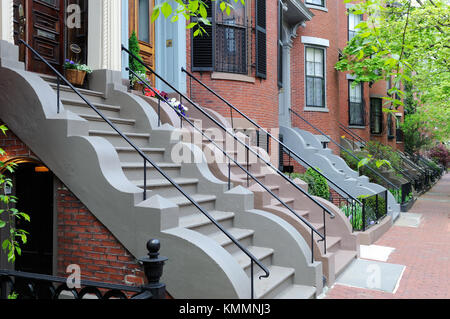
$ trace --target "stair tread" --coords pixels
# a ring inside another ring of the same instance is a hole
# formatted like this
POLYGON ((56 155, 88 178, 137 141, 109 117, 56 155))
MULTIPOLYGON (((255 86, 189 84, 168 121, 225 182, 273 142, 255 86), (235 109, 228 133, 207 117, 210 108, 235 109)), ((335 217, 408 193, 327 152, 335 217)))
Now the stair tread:
POLYGON ((356 251, 346 250, 339 250, 334 253, 335 255, 335 271, 336 275, 339 275, 350 262, 357 257, 357 253, 356 251))
MULTIPOLYGON (((140 148, 141 151, 146 152, 165 152, 166 149, 164 148, 149 148, 143 147, 145 148, 140 148)), ((132 147, 115 147, 116 151, 121 152, 135 152, 136 150, 132 147)))
POLYGON ((312 286, 298 285, 294 284, 276 296, 275 299, 312 299, 316 293, 316 288, 312 286))
POLYGON ((269 293, 279 285, 293 275, 295 272, 294 268, 283 267, 272 265, 267 267, 271 275, 267 278, 258 279, 260 275, 266 274, 262 270, 258 271, 254 276, 255 280, 254 279, 255 298, 262 298, 269 293))
MULTIPOLYGON (((200 213, 196 214, 193 214, 185 216, 181 216, 179 219, 179 226, 182 227, 187 228, 191 228, 204 225, 211 223, 212 223, 206 216, 200 213)), ((209 213, 216 221, 220 222, 227 219, 233 218, 236 214, 232 212, 216 211, 209 211, 209 213)))
MULTIPOLYGON (((110 131, 108 130, 89 130, 90 135, 91 134, 108 135, 118 135, 120 134, 113 130, 110 131)), ((126 132, 122 132, 124 135, 134 137, 150 137, 150 134, 148 133, 144 133, 126 132)))
MULTIPOLYGON (((104 93, 96 91, 85 89, 80 88, 76 88, 81 94, 95 96, 104 97, 104 93)), ((60 90, 67 91, 75 93, 70 87, 66 85, 60 84, 60 90)), ((57 84, 55 83, 49 83, 50 86, 55 89, 57 88, 57 84)))
MULTIPOLYGON (((173 185, 166 179, 162 178, 160 179, 156 179, 152 178, 147 180, 147 184, 146 182, 147 187, 160 187, 173 185)), ((200 180, 196 178, 175 177, 171 179, 177 184, 180 185, 197 184, 200 180)), ((144 185, 144 180, 133 180, 132 183, 139 187, 143 187, 144 185)))
MULTIPOLYGON (((121 162, 122 169, 123 168, 144 168, 144 163, 142 162, 121 162)), ((158 162, 159 163, 155 163, 158 167, 173 168, 180 168, 182 165, 178 163, 158 162)), ((152 165, 149 163, 147 163, 147 168, 152 168, 152 165)))
MULTIPOLYGON (((274 250, 274 249, 270 248, 254 246, 250 246, 246 248, 250 251, 248 252, 252 253, 258 260, 261 260, 273 254, 274 250)), ((243 251, 239 250, 233 254, 233 256, 237 261, 242 268, 244 269, 250 266, 251 262, 250 259, 243 251)))
MULTIPOLYGON (((195 195, 190 195, 191 198, 198 203, 204 202, 211 201, 216 199, 216 196, 214 195, 194 194, 195 195)), ((169 197, 168 199, 180 206, 188 205, 192 203, 184 196, 176 196, 174 197, 169 197)))
MULTIPOLYGON (((121 122, 131 124, 133 124, 133 126, 136 122, 137 121, 133 119, 119 118, 114 117, 106 116, 106 118, 113 122, 121 122)), ((91 120, 100 121, 104 121, 104 120, 101 116, 97 115, 83 114, 78 114, 80 117, 91 120)))
MULTIPOLYGON (((333 236, 328 236, 327 234, 326 239, 326 244, 327 250, 334 246, 341 241, 342 238, 341 237, 333 236)), ((322 247, 322 245, 318 245, 321 247, 322 247)))
MULTIPOLYGON (((108 109, 110 110, 119 112, 121 109, 121 107, 119 106, 104 104, 102 103, 90 102, 91 104, 100 109, 108 109)), ((72 105, 79 105, 89 107, 84 101, 80 100, 76 100, 64 97, 60 99, 63 104, 72 105)))
MULTIPOLYGON (((254 230, 249 229, 237 228, 233 227, 226 230, 237 240, 240 240, 244 238, 248 237, 254 234, 254 230)), ((232 243, 232 240, 226 236, 223 232, 219 231, 215 233, 210 235, 209 237, 217 242, 222 246, 228 245, 228 244, 232 243)))

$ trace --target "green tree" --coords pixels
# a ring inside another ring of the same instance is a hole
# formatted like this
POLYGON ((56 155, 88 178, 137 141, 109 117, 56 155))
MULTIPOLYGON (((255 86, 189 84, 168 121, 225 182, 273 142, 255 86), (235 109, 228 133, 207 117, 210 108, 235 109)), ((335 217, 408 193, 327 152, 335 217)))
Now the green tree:
MULTIPOLYGON (((0 229, 5 228, 9 228, 7 238, 2 241, 2 249, 7 254, 8 262, 14 263, 16 258, 16 254, 20 256, 21 254, 20 241, 23 245, 27 243, 27 232, 21 229, 17 229, 15 225, 16 220, 21 219, 25 220, 29 222, 31 218, 27 214, 20 212, 12 206, 17 202, 17 198, 15 196, 11 196, 9 190, 11 190, 13 186, 12 180, 6 177, 2 172, 6 170, 12 173, 14 172, 15 164, 11 163, 5 163, 0 160, 0 201, 1 205, 0 210, 0 229)), ((0 125, 0 131, 4 134, 6 134, 7 129, 4 125, 0 125)), ((5 151, 0 148, 0 156, 6 155, 5 151)))
MULTIPOLYGON (((180 16, 183 16, 189 22, 185 28, 190 29, 195 28, 194 36, 202 35, 206 33, 206 32, 202 25, 211 25, 210 21, 208 20, 207 13, 208 4, 203 0, 173 0, 176 6, 172 6, 169 1, 165 1, 160 4, 155 6, 151 18, 153 23, 162 14, 167 20, 170 16, 171 22, 175 22, 179 20, 180 16)), ((240 2, 245 6, 245 0, 211 0, 213 6, 215 1, 220 1, 219 8, 229 16, 233 7, 233 2, 237 3, 240 2)))
MULTIPOLYGON (((450 54, 450 3, 445 0, 365 0, 358 2, 350 11, 355 14, 363 14, 365 19, 355 27, 358 31, 356 36, 350 41, 343 51, 342 57, 336 66, 337 70, 348 71, 356 77, 355 83, 364 82, 374 82, 393 79, 393 84, 388 96, 384 97, 384 111, 394 113, 396 109, 404 103, 401 99, 405 98, 406 108, 412 106, 423 124, 422 130, 433 132, 432 137, 443 142, 449 140, 450 102, 450 66, 449 62, 450 54), (405 84, 405 90, 400 85, 401 83, 405 84)), ((346 4, 352 0, 343 0, 346 4)))

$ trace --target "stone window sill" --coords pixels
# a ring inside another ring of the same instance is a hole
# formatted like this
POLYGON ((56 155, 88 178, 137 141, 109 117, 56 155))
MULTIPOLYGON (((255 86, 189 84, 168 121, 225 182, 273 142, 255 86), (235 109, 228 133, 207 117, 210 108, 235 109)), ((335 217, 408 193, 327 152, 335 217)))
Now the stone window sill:
POLYGON ((310 9, 320 10, 321 11, 328 12, 328 9, 325 7, 315 5, 311 4, 309 4, 305 3, 305 6, 310 9))
POLYGON ((242 82, 255 83, 255 78, 247 75, 230 73, 218 72, 213 72, 211 75, 211 79, 220 80, 224 80, 237 81, 242 82))
POLYGON ((366 129, 366 126, 351 125, 349 125, 348 128, 351 129, 366 129))
POLYGON ((329 113, 329 109, 325 107, 311 107, 305 106, 304 111, 318 112, 329 113))

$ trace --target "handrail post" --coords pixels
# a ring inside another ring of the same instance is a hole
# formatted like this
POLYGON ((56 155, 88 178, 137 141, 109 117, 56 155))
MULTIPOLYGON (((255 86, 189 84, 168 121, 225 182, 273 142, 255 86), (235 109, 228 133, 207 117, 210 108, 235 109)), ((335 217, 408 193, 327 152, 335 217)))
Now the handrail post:
POLYGON ((144 202, 147 198, 147 162, 145 158, 144 159, 144 196, 143 194, 144 202))
POLYGON ((160 278, 162 277, 164 264, 168 259, 167 257, 159 257, 160 241, 156 239, 150 239, 147 243, 148 256, 143 257, 138 260, 143 265, 145 276, 148 282, 143 286, 144 290, 149 291, 152 295, 152 299, 166 299, 166 286, 164 283, 160 283, 160 278))
POLYGON ((366 201, 363 197, 362 201, 363 205, 362 210, 362 230, 365 231, 366 229, 366 201))
POLYGON ((311 229, 311 263, 314 263, 314 233, 311 229))
POLYGON ((327 254, 326 241, 326 221, 325 210, 323 210, 323 215, 324 231, 324 240, 323 238, 324 246, 324 252, 325 256, 327 254))
POLYGON ((254 262, 255 261, 251 260, 251 277, 250 275, 251 283, 251 298, 253 301, 254 297, 254 262))
POLYGON ((55 77, 57 78, 57 114, 61 113, 60 112, 60 80, 59 76, 55 77))

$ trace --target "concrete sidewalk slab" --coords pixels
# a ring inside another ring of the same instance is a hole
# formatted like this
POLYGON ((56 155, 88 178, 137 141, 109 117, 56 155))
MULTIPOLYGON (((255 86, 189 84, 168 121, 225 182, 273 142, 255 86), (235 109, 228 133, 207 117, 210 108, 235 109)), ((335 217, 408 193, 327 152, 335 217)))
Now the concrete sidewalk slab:
POLYGON ((381 261, 385 262, 388 260, 389 256, 395 249, 395 248, 383 246, 375 245, 360 245, 360 257, 361 259, 365 259, 381 261))
POLYGON ((416 228, 420 225, 422 218, 422 214, 414 213, 401 213, 400 217, 396 220, 394 224, 395 226, 408 227, 412 227, 416 228))
POLYGON ((376 261, 372 261, 361 259, 357 259, 352 263, 336 281, 336 284, 359 288, 383 291, 394 294, 399 284, 403 273, 406 267, 403 265, 393 264, 376 261))

